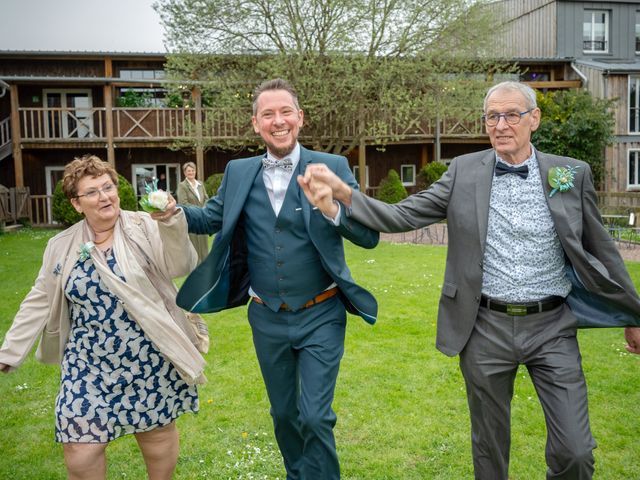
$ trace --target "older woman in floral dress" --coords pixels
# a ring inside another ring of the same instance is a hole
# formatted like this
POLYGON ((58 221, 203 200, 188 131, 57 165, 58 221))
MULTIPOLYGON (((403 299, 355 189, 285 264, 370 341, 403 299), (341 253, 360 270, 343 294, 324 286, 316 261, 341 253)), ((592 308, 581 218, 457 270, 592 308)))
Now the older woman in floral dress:
POLYGON ((63 189, 77 211, 84 214, 84 219, 51 239, 46 247, 42 266, 34 286, 22 303, 0 349, 0 370, 5 372, 19 367, 40 334, 37 358, 45 362, 61 364, 61 383, 55 406, 55 437, 62 445, 69 479, 104 479, 106 475, 106 447, 111 440, 132 433, 137 440, 151 480, 171 479, 177 461, 179 445, 175 419, 183 413, 198 411, 197 384, 203 382, 204 360, 194 345, 197 341, 184 314, 175 304, 175 287, 170 279, 187 274, 195 265, 197 256, 187 240, 187 231, 174 221, 156 222, 146 213, 120 210, 115 169, 95 156, 85 156, 70 163, 65 168, 63 189))

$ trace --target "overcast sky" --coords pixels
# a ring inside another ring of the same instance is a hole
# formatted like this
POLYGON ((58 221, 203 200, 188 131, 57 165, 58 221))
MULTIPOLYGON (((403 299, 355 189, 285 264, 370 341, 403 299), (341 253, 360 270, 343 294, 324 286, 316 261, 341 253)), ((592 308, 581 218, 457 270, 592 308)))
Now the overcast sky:
POLYGON ((0 0, 0 50, 57 51, 159 52, 166 52, 163 42, 163 29, 160 23, 159 17, 152 7, 153 0, 0 0))

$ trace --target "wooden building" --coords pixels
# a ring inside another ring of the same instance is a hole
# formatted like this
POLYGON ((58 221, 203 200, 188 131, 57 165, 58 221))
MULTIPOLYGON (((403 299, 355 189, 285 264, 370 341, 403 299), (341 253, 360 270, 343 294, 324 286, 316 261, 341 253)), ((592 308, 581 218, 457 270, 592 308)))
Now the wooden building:
MULTIPOLYGON (((235 133, 222 124, 202 128, 210 109, 201 107, 197 90, 192 91, 195 107, 168 107, 165 101, 164 54, 134 53, 0 51, 0 184, 10 187, 28 186, 32 195, 45 197, 51 195, 66 163, 77 156, 91 152, 112 163, 120 174, 130 180, 137 193, 142 193, 144 182, 166 176, 168 190, 174 190, 182 177, 181 165, 192 160, 198 165, 198 176, 203 179, 214 173, 221 173, 229 160, 251 155, 257 145, 248 145, 245 151, 203 150, 199 149, 175 150, 175 140, 201 135, 222 141, 235 133), (143 107, 121 106, 129 91, 144 95, 147 105, 143 107)), ((366 144, 350 153, 349 158, 356 177, 360 178, 359 165, 365 165, 366 187, 376 187, 392 168, 398 171, 409 192, 416 189, 417 173, 428 161, 441 160, 446 162, 457 155, 488 147, 488 141, 480 119, 467 125, 447 117, 438 122, 426 121, 411 132, 402 127, 401 140, 385 145, 366 144)), ((305 141, 303 128, 300 141, 305 141)))
POLYGON ((606 149, 604 188, 606 192, 640 191, 640 0, 601 0, 597 1, 551 0, 501 0, 491 5, 499 16, 502 27, 497 29, 496 49, 497 55, 529 66, 529 72, 523 76, 536 88, 538 80, 554 82, 559 86, 571 87, 576 82, 599 98, 616 99, 614 144, 606 149))
MULTIPOLYGON (((202 108, 197 90, 192 91, 193 104, 189 107, 170 107, 165 100, 165 54, 152 53, 0 51, 0 184, 7 186, 28 186, 32 195, 47 199, 52 193, 66 163, 78 155, 93 153, 112 163, 120 174, 129 179, 138 193, 152 177, 166 177, 168 190, 174 190, 182 178, 181 165, 188 161, 195 161, 200 179, 223 171, 228 160, 254 154, 259 138, 244 151, 175 149, 175 141, 202 135, 219 142, 238 133, 221 124, 208 127, 207 117, 216 107, 202 108), (120 100, 132 92, 143 94, 148 101, 144 107, 127 106, 120 100)), ((598 96, 619 99, 616 115, 616 144, 607 150, 606 189, 613 192, 640 189, 640 64, 637 57, 640 53, 640 1, 620 2, 576 2, 568 0, 503 0, 492 4, 501 17, 502 42, 496 41, 496 56, 517 62, 524 73, 509 78, 520 79, 541 90, 586 87, 598 96)), ((367 142, 347 155, 356 177, 371 192, 391 168, 395 169, 410 192, 416 190, 417 172, 429 161, 447 162, 457 155, 489 147, 481 120, 463 123, 451 118, 436 121, 428 121, 409 132, 404 129, 383 147, 367 142)), ((300 141, 305 141, 303 128, 300 141)))

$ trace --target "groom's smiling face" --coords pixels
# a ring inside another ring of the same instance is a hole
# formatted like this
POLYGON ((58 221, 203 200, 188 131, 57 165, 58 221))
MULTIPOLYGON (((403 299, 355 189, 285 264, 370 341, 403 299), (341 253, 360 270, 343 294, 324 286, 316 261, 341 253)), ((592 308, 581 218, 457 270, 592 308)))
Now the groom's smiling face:
POLYGON ((252 119, 254 131, 260 135, 266 144, 269 152, 278 158, 284 157, 293 150, 297 142, 299 131, 303 124, 303 112, 298 106, 291 94, 284 90, 268 90, 261 93, 257 100, 256 112, 252 119))

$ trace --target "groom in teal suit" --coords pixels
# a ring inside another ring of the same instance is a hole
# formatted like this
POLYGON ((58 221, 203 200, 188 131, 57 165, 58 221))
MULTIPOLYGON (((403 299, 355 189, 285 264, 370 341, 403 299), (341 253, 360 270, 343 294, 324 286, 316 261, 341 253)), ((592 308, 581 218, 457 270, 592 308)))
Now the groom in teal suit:
MULTIPOLYGON (((329 480, 341 478, 333 431, 337 418, 331 407, 341 358, 343 354, 347 309, 372 325, 377 319, 377 302, 370 293, 355 283, 345 262, 343 237, 362 247, 373 248, 378 244, 379 234, 345 217, 335 223, 309 204, 296 179, 311 163, 323 163, 352 188, 358 189, 345 157, 310 151, 299 145, 297 140, 303 117, 294 89, 285 81, 278 79, 262 83, 254 93, 252 122, 255 130, 268 146, 266 155, 232 161, 228 164, 218 193, 202 208, 183 206, 190 233, 211 234, 218 232, 211 252, 203 263, 187 278, 177 297, 178 306, 193 312, 214 312, 251 302, 248 311, 255 349, 270 401, 276 439, 283 457, 288 480, 329 480)), ((162 216, 170 216, 177 210, 173 201, 162 216)))

